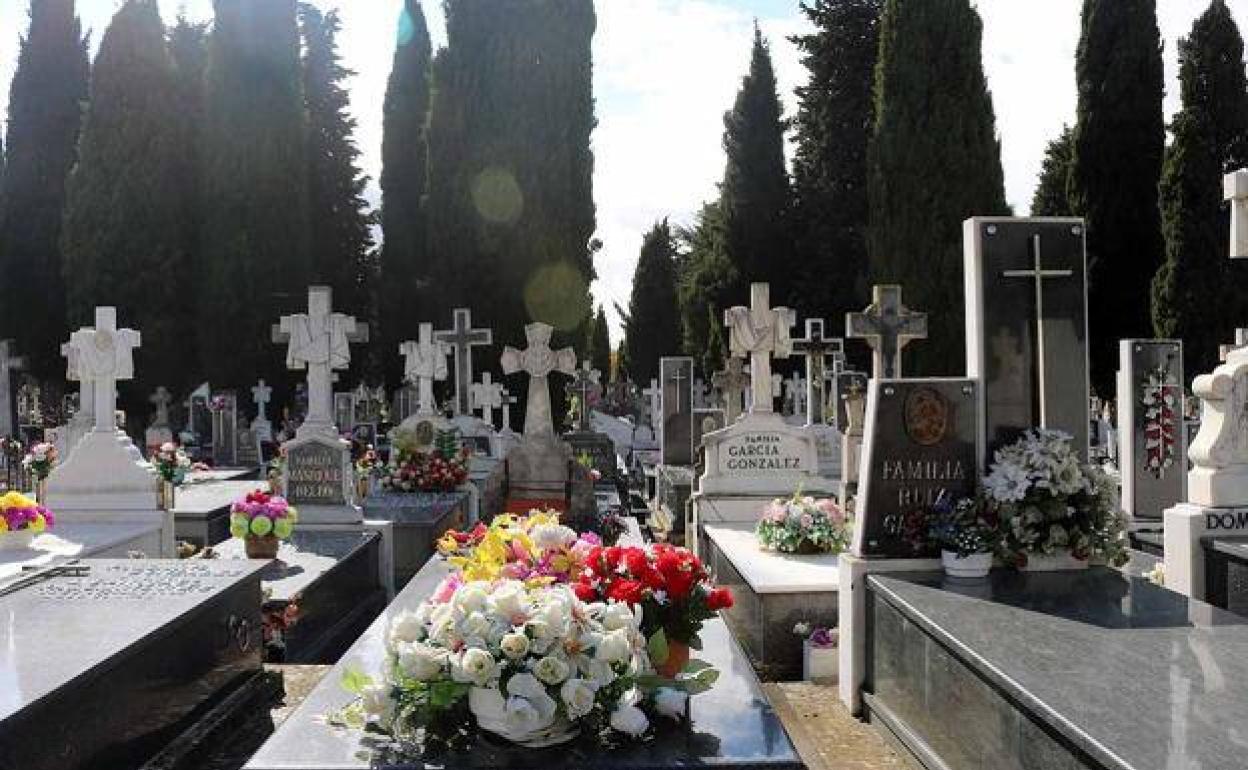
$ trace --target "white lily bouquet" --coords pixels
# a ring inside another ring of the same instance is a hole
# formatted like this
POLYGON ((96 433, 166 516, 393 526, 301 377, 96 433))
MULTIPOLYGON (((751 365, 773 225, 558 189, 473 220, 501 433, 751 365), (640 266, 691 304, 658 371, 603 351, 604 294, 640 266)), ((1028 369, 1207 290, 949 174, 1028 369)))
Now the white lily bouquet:
POLYGON ((689 694, 709 688, 717 673, 712 669, 691 672, 676 681, 659 680, 652 671, 640 625, 641 611, 623 603, 583 603, 567 584, 533 588, 514 580, 463 582, 454 576, 414 611, 404 611, 393 617, 386 636, 387 659, 378 681, 350 672, 343 684, 360 698, 337 718, 350 726, 374 729, 399 738, 416 738, 420 731, 470 730, 473 719, 479 728, 525 746, 547 746, 570 740, 584 730, 600 732, 610 729, 633 737, 647 732, 650 722, 642 703, 654 713, 682 720, 689 694))

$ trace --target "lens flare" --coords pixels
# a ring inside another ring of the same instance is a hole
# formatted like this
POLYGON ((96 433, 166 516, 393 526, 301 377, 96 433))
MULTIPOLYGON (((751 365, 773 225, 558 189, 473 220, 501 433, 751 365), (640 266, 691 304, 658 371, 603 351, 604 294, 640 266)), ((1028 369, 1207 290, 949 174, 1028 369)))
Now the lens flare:
POLYGON ((585 276, 569 262, 563 261, 541 266, 528 280, 524 293, 526 309, 531 318, 547 323, 561 331, 571 331, 578 328, 589 312, 588 297, 588 284, 585 276))
POLYGON ((512 224, 518 221, 524 209, 524 196, 514 176, 509 170, 492 165, 480 172, 475 178, 472 185, 472 198, 478 213, 487 221, 496 224, 512 224))

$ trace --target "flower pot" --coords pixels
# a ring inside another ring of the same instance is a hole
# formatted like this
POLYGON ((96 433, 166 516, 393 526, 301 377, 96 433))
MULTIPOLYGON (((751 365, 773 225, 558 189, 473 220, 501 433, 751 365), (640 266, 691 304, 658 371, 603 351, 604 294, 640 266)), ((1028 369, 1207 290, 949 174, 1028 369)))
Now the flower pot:
POLYGON ((823 552, 825 550, 808 539, 803 538, 801 542, 791 553, 798 555, 815 555, 823 552))
POLYGON ((41 505, 47 506, 47 477, 36 478, 35 487, 35 498, 37 503, 41 505))
POLYGON ((11 531, 0 533, 0 551, 30 549, 35 534, 34 530, 26 529, 11 531))
POLYGON ((669 639, 667 643, 668 651, 668 657, 664 663, 655 666, 657 673, 665 678, 672 679, 681 672, 689 661, 691 652, 687 644, 669 639))
POLYGON ((1018 567, 1019 571, 1026 572, 1043 572, 1085 570, 1089 567, 1089 561, 1085 559, 1077 559, 1068 551, 1061 551, 1054 554, 1048 554, 1030 553, 1026 554, 1027 564, 1018 567))
POLYGON ((247 535, 244 539, 245 552, 248 559, 275 559, 280 545, 280 540, 271 534, 263 537, 258 537, 254 535, 247 535))
POLYGON ((839 647, 833 646, 815 646, 808 639, 803 641, 803 677, 806 681, 831 684, 839 681, 839 647))
POLYGON ((950 577, 962 579, 980 579, 986 577, 990 572, 993 562, 993 554, 989 553, 972 554, 961 558, 955 551, 942 550, 942 563, 945 573, 950 577))

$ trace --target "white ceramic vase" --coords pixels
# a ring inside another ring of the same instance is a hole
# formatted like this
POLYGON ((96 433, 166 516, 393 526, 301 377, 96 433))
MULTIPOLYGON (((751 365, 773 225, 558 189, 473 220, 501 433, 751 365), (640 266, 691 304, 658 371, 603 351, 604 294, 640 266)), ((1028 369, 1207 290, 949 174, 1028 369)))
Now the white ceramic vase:
POLYGON ((803 641, 803 678, 807 681, 821 683, 836 683, 839 679, 839 647, 820 647, 813 645, 808 639, 803 641))
POLYGON ((1086 570, 1089 566, 1089 561, 1085 559, 1077 559, 1068 551, 1061 551, 1054 554, 1045 554, 1031 553, 1027 554, 1027 564, 1018 569, 1023 572, 1044 572, 1086 570))
POLYGON ((989 575, 993 562, 993 553, 979 553, 961 557, 954 551, 942 550, 942 564, 946 575, 953 578, 964 579, 981 579, 989 575))

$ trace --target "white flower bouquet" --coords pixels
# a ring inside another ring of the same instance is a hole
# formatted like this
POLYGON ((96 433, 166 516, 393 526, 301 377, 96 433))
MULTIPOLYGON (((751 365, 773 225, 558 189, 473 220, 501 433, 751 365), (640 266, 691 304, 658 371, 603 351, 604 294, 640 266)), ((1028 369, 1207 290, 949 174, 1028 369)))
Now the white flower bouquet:
POLYGON ((1032 430, 1016 442, 997 451, 984 484, 986 503, 999 518, 1001 525, 1000 553, 1003 559, 1018 566, 1026 566, 1029 555, 1050 556, 1068 553, 1077 560, 1102 559, 1115 565, 1125 563, 1127 556, 1125 524, 1117 502, 1117 489, 1103 471, 1083 463, 1073 449, 1070 436, 1059 431, 1032 430))
POLYGON ((417 737, 422 730, 469 732, 473 722, 481 729, 526 746, 550 746, 576 737, 583 730, 599 733, 608 729, 630 736, 641 736, 650 726, 642 701, 654 713, 681 718, 688 695, 714 682, 693 678, 656 689, 641 631, 641 611, 622 603, 583 603, 567 584, 531 588, 518 580, 463 582, 449 592, 440 590, 414 611, 402 611, 392 619, 386 637, 386 661, 377 681, 352 671, 343 684, 360 698, 337 717, 347 725, 374 729, 402 739, 417 737))

